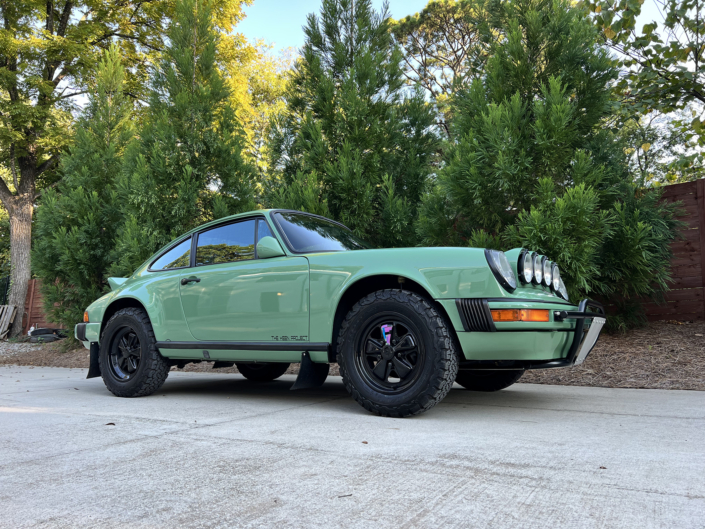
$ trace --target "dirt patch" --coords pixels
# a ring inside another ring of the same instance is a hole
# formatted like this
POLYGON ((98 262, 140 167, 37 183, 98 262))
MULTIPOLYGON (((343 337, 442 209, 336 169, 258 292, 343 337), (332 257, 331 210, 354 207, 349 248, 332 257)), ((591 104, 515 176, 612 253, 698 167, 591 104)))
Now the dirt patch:
POLYGON ((19 365, 74 368, 89 368, 89 351, 78 344, 67 352, 62 352, 66 346, 62 340, 48 344, 15 343, 4 341, 0 342, 0 365, 19 365))
POLYGON ((655 322, 644 328, 631 331, 623 335, 602 335, 593 351, 583 365, 567 369, 530 370, 522 377, 521 382, 547 384, 610 387, 633 388, 705 390, 705 322, 684 323, 680 322, 655 322))
MULTIPOLYGON (((632 388, 705 390, 705 322, 688 323, 672 322, 658 322, 622 335, 602 335, 596 347, 582 366, 571 368, 528 371, 522 378, 520 382, 546 384, 632 388)), ((41 345, 22 343, 0 342, 0 364, 80 368, 89 368, 89 351, 80 346, 62 353, 62 342, 41 345)), ((237 373, 237 367, 214 369, 209 361, 196 364, 189 364, 182 369, 171 368, 176 371, 216 373, 237 373)), ((298 374, 298 364, 292 364, 287 373, 298 374)), ((338 366, 332 365, 330 375, 339 375, 338 366)))

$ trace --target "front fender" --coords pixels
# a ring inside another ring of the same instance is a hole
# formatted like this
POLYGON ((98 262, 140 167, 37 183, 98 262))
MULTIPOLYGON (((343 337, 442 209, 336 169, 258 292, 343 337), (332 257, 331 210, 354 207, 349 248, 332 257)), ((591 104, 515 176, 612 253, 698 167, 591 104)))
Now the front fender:
POLYGON ((310 321, 310 340, 330 342, 332 335, 336 311, 342 297, 361 280, 374 276, 387 275, 403 277, 419 284, 434 299, 454 299, 460 297, 499 297, 501 288, 489 269, 483 250, 467 248, 411 248, 407 249, 367 250, 307 255, 310 265, 311 310, 310 321))

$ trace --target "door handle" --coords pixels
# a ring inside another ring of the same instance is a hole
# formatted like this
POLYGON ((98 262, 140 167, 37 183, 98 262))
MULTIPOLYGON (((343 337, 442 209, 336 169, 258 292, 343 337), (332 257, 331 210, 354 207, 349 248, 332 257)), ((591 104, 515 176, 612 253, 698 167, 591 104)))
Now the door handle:
POLYGON ((198 283, 202 280, 200 278, 196 277, 190 277, 188 278, 182 278, 181 281, 181 285, 186 285, 189 283, 194 282, 198 283))

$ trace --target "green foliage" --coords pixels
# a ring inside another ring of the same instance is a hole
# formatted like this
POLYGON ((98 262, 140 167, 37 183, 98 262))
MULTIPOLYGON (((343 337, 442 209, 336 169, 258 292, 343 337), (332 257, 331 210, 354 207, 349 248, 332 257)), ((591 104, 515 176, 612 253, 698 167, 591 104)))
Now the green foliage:
MULTIPOLYGON (((451 129, 456 140, 448 145, 444 156, 446 165, 439 178, 439 185, 448 200, 448 215, 452 215, 454 229, 461 238, 466 238, 477 227, 496 234, 515 221, 518 212, 530 208, 540 178, 550 178, 559 191, 578 183, 596 184, 604 179, 604 171, 591 152, 593 143, 610 141, 600 133, 598 124, 611 110, 610 93, 607 84, 617 76, 607 53, 595 44, 595 31, 577 12, 564 4, 541 0, 518 0, 492 5, 490 15, 497 25, 492 31, 505 31, 504 38, 494 45, 483 79, 476 79, 467 90, 460 91, 452 100, 454 118, 451 129)), ((429 243, 439 244, 448 242, 458 235, 448 234, 439 240, 423 230, 421 234, 429 243)))
POLYGON ((546 254, 558 263, 572 299, 593 295, 625 305, 635 297, 654 295, 666 287, 669 272, 670 246, 677 224, 673 219, 673 208, 658 203, 659 193, 632 182, 641 178, 630 171, 628 143, 604 124, 618 109, 612 99, 611 87, 618 74, 606 50, 597 44, 594 25, 566 1, 540 0, 516 0, 487 3, 490 37, 499 34, 491 49, 483 75, 453 97, 451 104, 453 141, 447 147, 435 189, 426 197, 416 229, 427 244, 458 244, 509 248, 521 246, 546 254))
MULTIPOLYGON (((669 111, 683 108, 694 100, 705 104, 705 70, 702 63, 705 58, 705 23, 702 0, 653 0, 662 18, 643 25, 641 35, 636 32, 637 20, 642 13, 643 0, 623 0, 616 2, 586 0, 585 5, 592 12, 595 23, 602 33, 605 42, 623 57, 621 62, 628 74, 621 78, 616 88, 628 97, 634 111, 654 110, 669 111)), ((690 122, 696 134, 700 134, 705 122, 697 116, 690 122)))
POLYGON ((610 284, 603 285, 599 264, 600 251, 604 240, 612 232, 612 219, 608 211, 600 210, 600 202, 598 194, 594 189, 583 184, 570 188, 561 197, 556 197, 555 185, 551 179, 545 178, 539 181, 538 192, 533 198, 534 203, 529 211, 523 210, 518 216, 516 224, 509 226, 504 234, 510 247, 524 246, 548 256, 558 264, 571 299, 578 299, 584 292, 609 293, 610 284))
POLYGON ((298 171, 291 179, 288 185, 281 184, 270 191, 269 200, 280 208, 303 211, 328 217, 330 216, 326 199, 321 197, 322 182, 315 170, 309 173, 298 171))
POLYGON ((116 177, 120 173, 123 153, 135 133, 132 121, 133 103, 124 93, 125 75, 118 48, 114 47, 104 53, 97 70, 97 84, 82 118, 78 122, 75 142, 60 166, 60 172, 63 177, 57 189, 50 189, 44 195, 35 221, 33 252, 33 266, 36 276, 41 279, 45 311, 50 320, 68 328, 81 321, 84 308, 107 290, 105 271, 111 261, 110 255, 121 216, 116 193, 116 177))
POLYGON ((620 138, 625 144, 625 153, 629 158, 630 167, 641 185, 656 186, 695 180, 705 177, 705 162, 696 136, 690 128, 690 117, 694 114, 688 109, 673 112, 665 115, 659 112, 654 112, 644 115, 635 114, 623 107, 617 116, 617 120, 622 122, 617 130, 620 138))
POLYGON ((206 221, 254 208, 254 169, 242 157, 244 134, 231 103, 229 90, 216 65, 217 34, 212 23, 212 3, 192 0, 178 0, 176 14, 168 32, 169 44, 153 76, 150 103, 139 139, 127 152, 119 191, 126 219, 116 246, 111 275, 128 275, 159 247, 181 234, 206 221))
POLYGON ((301 59, 297 62, 287 94, 288 109, 276 125, 273 145, 272 175, 268 184, 267 203, 275 207, 295 205, 308 211, 329 211, 331 217, 346 224, 358 235, 376 245, 412 245, 415 241, 412 226, 422 196, 426 189, 438 140, 434 131, 435 117, 431 106, 426 103, 420 91, 405 94, 401 52, 395 45, 389 32, 390 19, 385 7, 380 14, 373 11, 369 1, 324 0, 320 16, 310 15, 305 29, 306 39, 301 59))
POLYGON ((705 58, 705 20, 703 16, 704 0, 653 0, 660 19, 644 24, 640 35, 636 30, 637 24, 643 20, 643 0, 622 0, 618 2, 606 2, 598 0, 585 0, 584 5, 590 12, 603 42, 617 53, 624 73, 616 84, 615 89, 628 113, 645 115, 677 112, 665 134, 665 144, 675 139, 684 147, 672 157, 664 153, 669 181, 701 178, 705 159, 703 152, 705 148, 705 68, 703 62, 705 58))

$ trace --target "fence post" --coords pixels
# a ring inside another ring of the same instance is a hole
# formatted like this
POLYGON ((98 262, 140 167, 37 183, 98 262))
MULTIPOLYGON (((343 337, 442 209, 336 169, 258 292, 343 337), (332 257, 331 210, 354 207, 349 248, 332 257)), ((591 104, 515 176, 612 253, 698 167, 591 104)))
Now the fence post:
MULTIPOLYGON (((701 272, 703 291, 705 294, 705 179, 698 179, 696 185, 696 197, 698 216, 698 225, 701 257, 700 255, 701 272)), ((705 299, 703 299, 703 314, 705 317, 705 299)))

